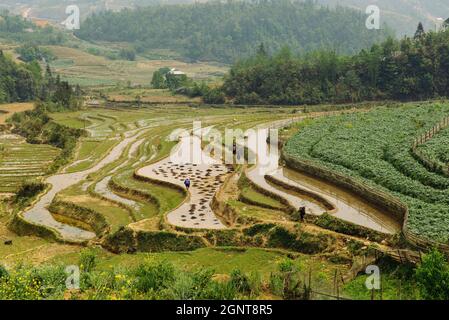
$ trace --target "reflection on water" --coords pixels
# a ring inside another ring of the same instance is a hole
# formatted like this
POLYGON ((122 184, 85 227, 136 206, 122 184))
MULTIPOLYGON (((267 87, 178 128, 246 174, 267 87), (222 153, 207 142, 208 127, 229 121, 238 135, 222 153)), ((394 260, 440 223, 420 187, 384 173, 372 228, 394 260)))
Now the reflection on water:
POLYGON ((352 193, 339 188, 331 184, 287 168, 282 168, 282 175, 288 179, 319 194, 331 198, 332 203, 337 206, 338 210, 334 215, 339 218, 380 231, 391 233, 399 232, 401 228, 400 222, 395 220, 389 213, 370 204, 367 201, 352 193))

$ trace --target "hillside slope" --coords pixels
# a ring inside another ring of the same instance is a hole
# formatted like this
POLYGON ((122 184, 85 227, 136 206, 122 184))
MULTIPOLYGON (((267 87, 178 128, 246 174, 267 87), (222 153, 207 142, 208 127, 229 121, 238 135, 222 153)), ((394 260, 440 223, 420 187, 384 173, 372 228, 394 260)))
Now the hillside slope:
POLYGON ((110 11, 94 15, 88 18, 76 35, 85 40, 131 42, 136 44, 137 49, 158 49, 163 48, 177 51, 185 57, 196 60, 215 60, 230 62, 255 52, 262 42, 270 51, 275 51, 286 45, 298 52, 307 52, 323 48, 331 48, 346 54, 354 53, 386 37, 386 30, 368 30, 365 26, 365 15, 361 12, 345 8, 328 9, 316 5, 311 1, 303 2, 273 1, 247 3, 243 2, 213 3, 187 5, 153 6, 136 10, 125 10, 115 13, 110 11))
POLYGON ((449 1, 445 0, 378 0, 374 1, 370 0, 318 0, 319 4, 334 6, 339 5, 361 10, 365 11, 368 5, 377 5, 381 11, 381 19, 393 28, 399 36, 405 34, 412 35, 415 31, 418 23, 422 21, 426 30, 435 29, 435 25, 436 19, 440 17, 445 19, 449 17, 449 1))

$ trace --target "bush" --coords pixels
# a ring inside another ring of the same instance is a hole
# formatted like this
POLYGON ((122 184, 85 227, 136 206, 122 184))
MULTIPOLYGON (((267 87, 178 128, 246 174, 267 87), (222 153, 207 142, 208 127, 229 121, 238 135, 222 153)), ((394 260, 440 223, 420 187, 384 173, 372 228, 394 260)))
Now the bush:
POLYGON ((293 261, 288 259, 283 261, 279 263, 278 267, 278 271, 270 275, 270 288, 272 292, 276 295, 280 296, 284 299, 291 300, 308 300, 310 297, 310 288, 301 282, 300 277, 300 269, 295 265, 293 261))
POLYGON ((323 251, 327 246, 327 240, 325 235, 318 235, 318 236, 305 232, 301 232, 297 235, 284 228, 280 226, 277 226, 269 231, 268 236, 268 246, 275 248, 280 248, 293 250, 304 253, 311 254, 317 253, 323 251))
POLYGON ((94 270, 97 264, 97 256, 93 249, 86 249, 82 251, 80 255, 79 260, 80 269, 85 272, 90 272, 94 270))
POLYGON ((147 293, 151 291, 157 291, 168 288, 174 283, 176 274, 174 266, 170 263, 166 261, 159 262, 155 262, 148 260, 136 267, 136 269, 133 274, 136 278, 136 289, 140 292, 147 293))
POLYGON ((238 269, 234 269, 231 273, 230 277, 230 282, 235 288, 237 292, 244 294, 248 294, 251 292, 250 281, 249 283, 249 278, 238 269))
POLYGON ((43 48, 33 45, 26 44, 17 48, 15 51, 20 55, 19 59, 25 62, 30 62, 34 60, 40 61, 44 61, 49 62, 55 59, 55 57, 49 49, 43 48))
POLYGON ((119 53, 120 58, 125 59, 123 60, 135 61, 136 57, 136 53, 135 50, 131 49, 121 49, 119 53))
POLYGON ((444 255, 435 249, 423 257, 422 262, 416 270, 416 277, 422 298, 429 300, 449 300, 449 265, 444 255))
POLYGON ((44 183, 38 182, 24 182, 19 188, 14 198, 14 202, 20 206, 23 206, 27 204, 34 198, 45 190, 46 186, 44 183))
POLYGON ((0 279, 4 277, 8 277, 8 272, 4 266, 0 265, 0 279))
POLYGON ((229 281, 223 282, 221 282, 211 281, 209 285, 203 294, 200 298, 202 299, 215 300, 231 300, 235 299, 237 295, 237 291, 233 284, 232 285, 229 281))
POLYGON ((31 273, 33 278, 35 282, 40 284, 40 288, 39 290, 42 296, 46 299, 52 299, 61 298, 66 290, 66 286, 65 282, 67 277, 64 266, 60 265, 48 265, 38 268, 33 268, 31 273))
POLYGON ((224 104, 226 100, 225 95, 221 90, 217 88, 214 88, 209 90, 204 94, 203 99, 205 103, 214 104, 224 104))
POLYGON ((35 277, 34 270, 30 268, 19 267, 11 272, 10 272, 8 276, 0 278, 0 300, 38 300, 43 298, 43 296, 40 289, 42 284, 40 280, 35 277))
POLYGON ((167 292, 165 299, 184 300, 190 300, 197 299, 203 295, 207 287, 210 285, 213 273, 213 270, 207 269, 202 269, 192 274, 184 272, 178 274, 174 283, 170 287, 167 292))

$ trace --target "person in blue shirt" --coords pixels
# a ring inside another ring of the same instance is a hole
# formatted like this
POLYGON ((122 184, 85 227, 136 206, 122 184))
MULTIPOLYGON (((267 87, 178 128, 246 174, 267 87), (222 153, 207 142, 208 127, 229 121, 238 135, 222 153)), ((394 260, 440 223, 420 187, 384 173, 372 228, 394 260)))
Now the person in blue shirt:
POLYGON ((191 183, 191 182, 189 178, 187 178, 186 180, 185 178, 184 184, 187 190, 188 188, 189 190, 191 183))

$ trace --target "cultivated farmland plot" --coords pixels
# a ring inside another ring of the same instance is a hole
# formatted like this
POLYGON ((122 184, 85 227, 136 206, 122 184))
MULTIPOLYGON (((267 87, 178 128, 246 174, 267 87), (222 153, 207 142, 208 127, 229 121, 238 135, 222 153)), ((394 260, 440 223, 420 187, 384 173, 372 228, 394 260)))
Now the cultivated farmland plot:
MULTIPOLYGON (((75 243, 100 242, 106 249, 120 253, 139 251, 147 252, 192 250, 208 246, 261 246, 269 250, 276 248, 315 254, 329 249, 329 244, 336 240, 336 246, 344 246, 341 239, 323 240, 329 231, 323 228, 318 236, 314 234, 317 227, 296 223, 293 213, 303 205, 307 207, 308 217, 314 221, 327 211, 333 216, 372 230, 369 234, 373 239, 388 239, 394 233, 400 231, 400 225, 379 221, 384 215, 361 200, 355 201, 348 195, 312 179, 304 180, 281 169, 276 163, 263 169, 256 163, 226 167, 217 163, 195 166, 191 163, 173 165, 168 157, 174 148, 181 149, 190 145, 181 141, 170 141, 166 138, 176 129, 191 130, 193 121, 201 121, 203 128, 214 128, 223 133, 225 129, 252 129, 295 124, 285 131, 293 133, 298 129, 300 135, 323 123, 337 123, 333 128, 353 128, 358 119, 374 119, 385 112, 395 112, 388 109, 375 110, 365 114, 333 115, 326 118, 304 121, 305 118, 329 115, 324 113, 306 115, 293 108, 265 108, 219 108, 157 105, 149 107, 135 107, 131 105, 127 107, 85 109, 81 111, 49 114, 54 122, 75 128, 87 129, 88 136, 80 138, 72 160, 60 173, 44 178, 51 186, 50 190, 28 209, 18 215, 32 225, 43 226, 55 234, 57 239, 75 243), (191 178, 193 185, 189 191, 182 184, 185 177, 191 178), (279 185, 267 179, 268 175, 281 180, 287 185, 279 185), (264 172, 260 177, 254 177, 255 172, 264 172), (282 237, 287 237, 288 242, 283 242, 282 237)), ((40 165, 49 160, 37 151, 52 151, 44 153, 56 157, 59 150, 43 145, 28 145, 18 136, 9 136, 7 152, 16 152, 14 156, 28 159, 28 165, 16 160, 15 167, 30 178, 39 167, 39 178, 46 174, 40 165)), ((15 172, 7 166, 13 159, 4 156, 1 174, 15 172)), ((240 256, 235 263, 252 258, 255 253, 249 251, 240 256)), ((412 119, 425 117, 410 106, 412 119)), ((420 125, 410 128, 410 138, 422 129, 420 125)), ((192 255, 201 257, 208 248, 193 251, 192 255)), ((54 255, 70 259, 71 252, 54 255)), ((167 256, 175 261, 180 258, 174 253, 167 256)), ((296 135, 287 145, 287 151, 296 140, 296 135)), ((430 116, 429 127, 438 116, 430 116)), ((308 141, 323 129, 316 129, 308 141)), ((441 106, 440 113, 445 114, 447 109, 441 106)), ((130 261, 142 257, 137 253, 130 261)), ((217 253, 206 251, 212 257, 217 253)), ((250 148, 248 152, 259 152, 250 148)), ((268 136, 262 139, 266 144, 268 136)), ((208 145, 206 140, 200 146, 208 145)), ((338 264, 334 266, 347 270, 338 264)))
MULTIPOLYGON (((84 127, 90 136, 80 139, 73 161, 62 170, 62 174, 46 179, 53 187, 33 208, 24 213, 25 219, 55 229, 66 239, 72 241, 83 241, 115 232, 126 226, 142 231, 161 231, 167 226, 192 229, 232 229, 234 223, 215 215, 216 197, 220 197, 222 186, 233 171, 223 170, 218 163, 201 165, 194 170, 191 163, 173 164, 167 157, 177 142, 166 140, 173 130, 181 128, 191 130, 193 121, 201 121, 204 128, 214 128, 224 133, 225 129, 246 129, 263 128, 278 120, 287 124, 293 121, 300 121, 305 117, 292 115, 293 109, 281 108, 274 114, 267 108, 238 109, 238 114, 231 108, 211 109, 206 107, 194 108, 181 106, 157 106, 145 108, 113 109, 96 108, 85 111, 51 115, 54 121, 77 128, 84 127), (182 181, 189 176, 194 185, 187 195, 182 181), (87 212, 94 213, 98 222, 85 222, 87 212), (221 170, 216 177, 213 170, 221 170), (207 188, 209 183, 214 188, 207 188), (205 193, 207 198, 202 199, 205 193)), ((267 184, 263 176, 277 172, 278 159, 257 179, 249 175, 255 188, 245 196, 252 204, 264 206, 268 203, 282 199, 280 203, 274 207, 276 211, 298 210, 304 203, 312 215, 321 215, 333 200, 341 202, 330 195, 307 198, 300 194, 290 194, 280 187, 267 184), (274 201, 269 195, 266 201, 256 188, 274 193, 274 201)), ((376 210, 355 209, 345 215, 343 205, 336 205, 336 216, 381 232, 394 233, 400 228, 394 226, 384 227, 376 222, 376 210), (358 214, 365 218, 357 219, 358 214)), ((242 211, 242 215, 248 216, 248 210, 232 200, 238 194, 234 193, 230 198, 232 210, 242 211)), ((191 143, 180 143, 178 152, 187 152, 191 143)), ((286 180, 297 188, 308 188, 300 184, 286 180)), ((285 220, 285 215, 277 212, 272 216, 285 220)), ((260 172, 260 167, 250 172, 260 172)), ((257 158, 262 159, 265 155, 260 154, 257 158)), ((248 149, 257 154, 258 150, 248 149)), ((266 136, 261 143, 266 143, 266 136)), ((257 211, 250 211, 259 216, 257 211)))
MULTIPOLYGON (((299 159, 310 160, 324 167, 358 179, 377 189, 385 191, 395 196, 408 206, 409 210, 408 228, 415 234, 447 244, 449 236, 449 178, 439 173, 431 171, 414 158, 411 149, 414 140, 449 115, 449 105, 445 103, 408 104, 397 108, 380 108, 367 113, 345 115, 320 119, 305 127, 286 144, 286 154, 299 159)), ((444 161, 449 151, 445 150, 447 131, 443 132, 421 147, 431 157, 444 161)))
POLYGON ((35 145, 27 143, 22 137, 14 135, 0 135, 0 144, 1 148, 0 155, 0 193, 15 193, 22 183, 26 181, 34 181, 39 179, 46 175, 49 166, 58 155, 60 153, 59 149, 46 145, 35 145))

